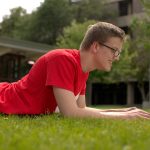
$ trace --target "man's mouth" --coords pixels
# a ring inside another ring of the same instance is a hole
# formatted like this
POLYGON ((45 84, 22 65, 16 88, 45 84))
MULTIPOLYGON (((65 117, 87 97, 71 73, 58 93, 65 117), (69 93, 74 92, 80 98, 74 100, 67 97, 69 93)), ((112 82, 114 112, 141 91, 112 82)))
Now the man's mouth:
POLYGON ((112 66, 112 61, 110 60, 109 61, 109 62, 112 66))

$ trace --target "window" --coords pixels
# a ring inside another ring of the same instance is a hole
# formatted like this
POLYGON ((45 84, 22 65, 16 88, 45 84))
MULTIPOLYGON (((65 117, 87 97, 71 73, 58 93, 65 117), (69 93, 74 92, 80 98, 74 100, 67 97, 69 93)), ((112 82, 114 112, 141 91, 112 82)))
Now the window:
POLYGON ((124 1, 120 1, 118 7, 119 5, 119 16, 125 16, 129 14, 130 13, 132 13, 132 0, 122 0, 124 1))

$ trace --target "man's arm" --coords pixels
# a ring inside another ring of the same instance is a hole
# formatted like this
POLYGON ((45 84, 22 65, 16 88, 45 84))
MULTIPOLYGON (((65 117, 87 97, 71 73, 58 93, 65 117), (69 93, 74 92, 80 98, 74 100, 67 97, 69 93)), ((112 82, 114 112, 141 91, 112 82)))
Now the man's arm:
MULTIPOLYGON (((117 109, 119 108, 115 109, 97 109, 101 112, 121 112, 136 111, 140 111, 138 110, 143 111, 135 107, 128 107, 130 108, 125 108, 117 109)), ((95 110, 97 108, 94 108, 86 107, 86 102, 85 95, 79 95, 79 97, 76 102, 77 102, 77 106, 80 108, 85 108, 85 106, 87 110, 88 109, 93 110, 91 109, 95 110)))
POLYGON ((94 110, 90 111, 86 110, 83 108, 78 107, 77 103, 75 99, 75 97, 73 93, 73 92, 63 89, 55 87, 53 87, 54 95, 56 99, 57 103, 61 113, 65 116, 70 117, 92 117, 92 116, 99 119, 100 115, 98 110, 94 110))
POLYGON ((73 92, 63 89, 55 87, 53 87, 54 95, 56 99, 57 103, 61 113, 65 116, 68 117, 78 117, 83 118, 87 117, 96 118, 120 118, 124 119, 133 118, 149 118, 149 115, 144 114, 135 112, 134 113, 118 112, 105 112, 98 110, 100 109, 95 109, 86 107, 82 108, 78 107, 77 103, 76 102, 75 97, 73 93, 73 92))

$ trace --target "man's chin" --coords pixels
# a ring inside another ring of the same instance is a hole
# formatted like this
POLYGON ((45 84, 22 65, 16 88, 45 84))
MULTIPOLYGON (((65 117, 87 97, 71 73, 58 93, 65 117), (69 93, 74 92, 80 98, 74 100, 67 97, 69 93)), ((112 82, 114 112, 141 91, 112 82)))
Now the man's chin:
POLYGON ((107 69, 106 67, 104 71, 109 72, 111 71, 111 67, 108 67, 107 69))
POLYGON ((103 71, 110 72, 111 70, 111 66, 108 67, 106 66, 100 68, 96 68, 101 71, 103 71))

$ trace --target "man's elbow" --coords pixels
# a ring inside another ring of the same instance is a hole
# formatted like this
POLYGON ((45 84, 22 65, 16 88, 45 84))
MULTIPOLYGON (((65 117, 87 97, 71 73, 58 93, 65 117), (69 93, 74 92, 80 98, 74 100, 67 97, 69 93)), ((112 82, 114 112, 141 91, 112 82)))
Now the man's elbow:
POLYGON ((84 100, 80 101, 82 100, 77 100, 76 102, 78 107, 81 108, 85 108, 86 106, 86 104, 84 100))

